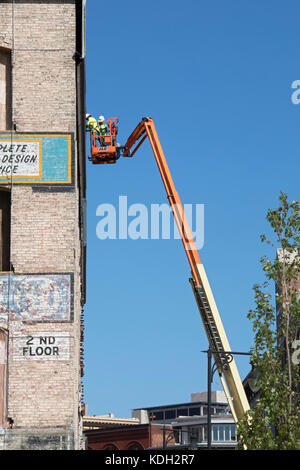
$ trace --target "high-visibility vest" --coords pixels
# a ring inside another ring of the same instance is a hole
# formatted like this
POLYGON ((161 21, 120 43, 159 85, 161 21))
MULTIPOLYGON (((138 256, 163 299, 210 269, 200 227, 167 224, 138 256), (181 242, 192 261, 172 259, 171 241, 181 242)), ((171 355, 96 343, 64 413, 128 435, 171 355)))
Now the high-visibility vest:
POLYGON ((90 129, 91 132, 93 132, 93 128, 98 134, 100 132, 99 127, 95 118, 93 117, 89 117, 88 120, 88 125, 90 129))
POLYGON ((99 131, 100 135, 106 135, 108 131, 108 128, 106 124, 103 123, 99 125, 99 131))

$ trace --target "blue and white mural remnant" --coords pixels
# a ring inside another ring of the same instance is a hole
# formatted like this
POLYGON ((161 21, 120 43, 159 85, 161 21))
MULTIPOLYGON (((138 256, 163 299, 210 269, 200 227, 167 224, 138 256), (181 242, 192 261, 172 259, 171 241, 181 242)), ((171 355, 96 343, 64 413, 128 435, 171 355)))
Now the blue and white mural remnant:
POLYGON ((69 273, 63 274, 20 274, 0 273, 0 321, 5 322, 9 319, 13 321, 47 322, 52 321, 56 322, 67 321, 72 321, 73 310, 72 306, 73 298, 73 275, 69 273))
POLYGON ((12 134, 2 133, 0 136, 0 184, 8 184, 12 182, 16 184, 43 185, 60 185, 64 186, 73 184, 73 162, 74 158, 73 141, 73 134, 12 134))

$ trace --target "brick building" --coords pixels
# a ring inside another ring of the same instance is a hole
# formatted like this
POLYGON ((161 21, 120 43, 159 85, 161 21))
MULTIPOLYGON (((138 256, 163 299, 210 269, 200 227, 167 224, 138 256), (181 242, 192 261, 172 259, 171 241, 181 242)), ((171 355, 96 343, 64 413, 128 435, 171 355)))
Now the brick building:
POLYGON ((83 367, 82 360, 83 323, 82 314, 85 299, 85 86, 85 0, 1 0, 0 5, 0 274, 0 449, 84 449, 81 412, 83 367))
POLYGON ((152 448, 161 448, 174 445, 175 443, 172 426, 164 426, 160 424, 149 423, 147 424, 140 424, 112 426, 103 426, 98 429, 86 430, 85 433, 87 440, 87 446, 88 450, 144 450, 152 448))

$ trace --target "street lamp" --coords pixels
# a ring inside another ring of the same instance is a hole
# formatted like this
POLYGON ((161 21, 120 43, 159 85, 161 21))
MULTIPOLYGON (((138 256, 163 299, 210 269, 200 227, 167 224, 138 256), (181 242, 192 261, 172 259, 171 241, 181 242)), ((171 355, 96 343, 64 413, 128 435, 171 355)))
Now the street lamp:
MULTIPOLYGON (((212 355, 213 351, 209 346, 209 349, 205 351, 200 351, 206 353, 207 353, 208 364, 208 368, 207 379, 208 379, 207 386, 207 404, 208 408, 207 415, 207 449, 211 451, 211 386, 213 379, 214 374, 217 369, 215 362, 212 366, 212 355)), ((233 355, 246 355, 250 356, 252 354, 249 352, 234 352, 230 351, 228 352, 224 351, 222 352, 214 352, 217 354, 228 363, 233 360, 233 355)))

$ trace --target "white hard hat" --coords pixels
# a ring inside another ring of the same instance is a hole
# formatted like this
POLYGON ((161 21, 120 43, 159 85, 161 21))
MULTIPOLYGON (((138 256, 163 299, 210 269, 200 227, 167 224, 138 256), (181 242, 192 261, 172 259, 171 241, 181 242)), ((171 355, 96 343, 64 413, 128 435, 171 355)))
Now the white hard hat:
POLYGON ((86 114, 86 119, 90 117, 92 115, 90 114, 86 114))
POLYGON ((99 119, 97 119, 101 122, 105 121, 105 120, 104 116, 99 116, 99 119))

